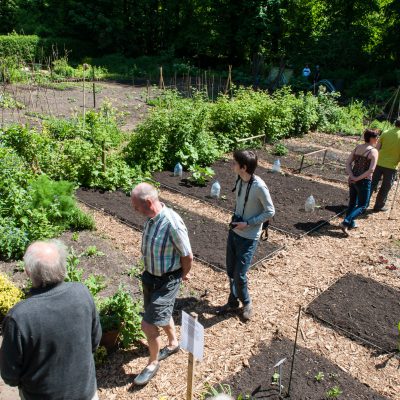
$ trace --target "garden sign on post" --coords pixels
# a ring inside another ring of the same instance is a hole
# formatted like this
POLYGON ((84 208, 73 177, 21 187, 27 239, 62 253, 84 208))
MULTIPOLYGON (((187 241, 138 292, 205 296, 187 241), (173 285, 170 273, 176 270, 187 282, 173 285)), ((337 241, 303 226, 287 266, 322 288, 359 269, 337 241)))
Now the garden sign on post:
POLYGON ((187 389, 187 400, 193 400, 193 389, 194 367, 194 358, 195 358, 202 362, 204 350, 204 328, 197 320, 197 314, 193 314, 193 317, 183 311, 182 313, 181 338, 180 347, 189 352, 188 370, 187 389))

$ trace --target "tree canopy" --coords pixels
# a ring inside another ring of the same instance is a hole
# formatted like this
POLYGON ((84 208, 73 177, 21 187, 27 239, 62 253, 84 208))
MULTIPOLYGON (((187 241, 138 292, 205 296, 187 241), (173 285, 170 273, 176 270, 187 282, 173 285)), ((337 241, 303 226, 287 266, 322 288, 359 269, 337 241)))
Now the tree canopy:
POLYGON ((261 57, 268 64, 278 63, 283 59, 290 64, 298 66, 306 63, 319 64, 328 69, 367 71, 373 66, 384 71, 392 71, 400 66, 398 39, 400 35, 400 2, 396 0, 180 0, 88 0, 84 2, 77 0, 2 0, 0 4, 0 33, 8 33, 14 30, 18 33, 35 34, 45 38, 58 37, 88 42, 98 55, 120 52, 128 56, 156 55, 167 53, 177 57, 185 57, 197 60, 200 66, 232 65, 242 65, 261 57))

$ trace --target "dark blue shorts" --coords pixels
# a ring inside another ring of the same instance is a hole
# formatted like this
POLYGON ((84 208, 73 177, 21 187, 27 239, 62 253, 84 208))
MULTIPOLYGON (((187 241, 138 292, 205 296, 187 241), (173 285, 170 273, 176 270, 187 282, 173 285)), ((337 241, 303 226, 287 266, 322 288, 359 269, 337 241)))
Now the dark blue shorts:
POLYGON ((172 315, 173 309, 182 279, 182 271, 180 268, 179 270, 168 273, 160 277, 151 274, 146 271, 142 274, 142 278, 144 302, 144 313, 143 320, 151 324, 162 327, 168 325, 172 315))

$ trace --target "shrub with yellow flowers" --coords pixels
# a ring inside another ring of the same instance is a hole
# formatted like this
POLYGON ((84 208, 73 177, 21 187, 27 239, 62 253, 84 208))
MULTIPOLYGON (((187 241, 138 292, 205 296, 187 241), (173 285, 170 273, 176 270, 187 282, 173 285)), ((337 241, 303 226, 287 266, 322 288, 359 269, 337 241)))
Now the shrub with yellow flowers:
POLYGON ((0 273, 0 319, 6 315, 10 308, 11 308, 17 303, 22 300, 24 296, 23 292, 10 281, 8 277, 4 274, 0 273))

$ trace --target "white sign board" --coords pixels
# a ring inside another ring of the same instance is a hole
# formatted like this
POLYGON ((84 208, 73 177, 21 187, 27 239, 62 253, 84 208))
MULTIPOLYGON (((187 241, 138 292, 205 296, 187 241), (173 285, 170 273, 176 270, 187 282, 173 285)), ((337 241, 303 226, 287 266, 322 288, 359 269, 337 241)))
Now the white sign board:
POLYGON ((196 319, 192 317, 188 314, 183 311, 182 312, 181 339, 180 343, 180 347, 185 350, 193 354, 193 355, 197 360, 201 361, 203 360, 204 346, 204 328, 196 319))

